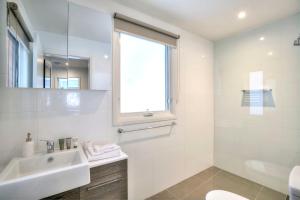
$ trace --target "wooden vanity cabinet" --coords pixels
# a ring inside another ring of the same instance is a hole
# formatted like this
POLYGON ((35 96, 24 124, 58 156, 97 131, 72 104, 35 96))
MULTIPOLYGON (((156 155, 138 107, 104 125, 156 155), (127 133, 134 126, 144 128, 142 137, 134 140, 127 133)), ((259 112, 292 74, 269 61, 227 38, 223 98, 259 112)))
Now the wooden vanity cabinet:
POLYGON ((89 184, 81 187, 59 194, 43 199, 46 200, 128 200, 127 171, 127 160, 122 160, 120 161, 96 167, 90 169, 91 181, 89 184))

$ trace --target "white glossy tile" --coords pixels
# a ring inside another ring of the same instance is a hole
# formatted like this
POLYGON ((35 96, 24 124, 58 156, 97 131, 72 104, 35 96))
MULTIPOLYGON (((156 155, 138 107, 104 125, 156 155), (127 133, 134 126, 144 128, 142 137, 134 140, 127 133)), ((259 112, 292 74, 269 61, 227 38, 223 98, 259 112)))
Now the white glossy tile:
POLYGON ((0 169, 4 167, 13 157, 18 157, 22 156, 22 146, 25 141, 27 133, 31 133, 34 141, 37 142, 38 131, 38 127, 36 121, 37 116, 36 113, 25 112, 23 113, 0 113, 0 135, 1 141, 0 150, 1 154, 0 165, 0 169))
POLYGON ((37 108, 37 104, 36 91, 31 89, 18 89, 0 88, 1 99, 0 108, 0 113, 15 113, 32 112, 36 112, 37 108))
POLYGON ((295 133, 300 130, 299 123, 300 106, 296 99, 299 97, 299 66, 299 48, 292 46, 293 39, 300 29, 299 19, 299 14, 266 26, 222 40, 217 42, 215 48, 215 120, 214 158, 216 165, 224 169, 245 177, 249 178, 283 193, 287 192, 288 176, 289 169, 294 165, 298 165, 299 148, 295 141, 299 141, 299 136, 295 133), (240 101, 242 97, 240 90, 249 88, 249 73, 256 71, 263 71, 263 86, 267 88, 272 88, 272 93, 275 103, 275 107, 264 107, 263 112, 259 115, 254 115, 249 112, 251 108, 241 106, 240 101), (258 40, 262 33, 266 40, 262 42, 258 40), (273 55, 268 55, 269 50, 273 52, 273 55))
POLYGON ((5 74, 0 74, 0 88, 5 88, 6 86, 6 79, 7 75, 5 74))

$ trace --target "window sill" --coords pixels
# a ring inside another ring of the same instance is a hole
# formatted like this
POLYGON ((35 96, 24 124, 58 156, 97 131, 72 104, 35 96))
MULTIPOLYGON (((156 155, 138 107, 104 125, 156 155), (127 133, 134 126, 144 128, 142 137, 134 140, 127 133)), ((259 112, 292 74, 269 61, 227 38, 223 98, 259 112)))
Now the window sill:
POLYGON ((148 117, 144 117, 143 114, 137 115, 127 115, 119 116, 114 119, 114 126, 121 126, 132 125, 148 123, 164 121, 176 120, 176 115, 175 115, 171 113, 161 113, 159 114, 155 114, 154 116, 148 117))

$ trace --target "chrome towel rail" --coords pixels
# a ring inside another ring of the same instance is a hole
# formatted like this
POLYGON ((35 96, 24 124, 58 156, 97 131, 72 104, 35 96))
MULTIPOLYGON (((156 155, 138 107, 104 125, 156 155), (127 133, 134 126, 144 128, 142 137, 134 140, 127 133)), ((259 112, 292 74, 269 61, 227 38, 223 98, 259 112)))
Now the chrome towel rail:
POLYGON ((170 126, 172 127, 176 125, 176 122, 172 122, 171 124, 162 125, 158 126, 151 126, 143 128, 136 129, 130 130, 126 130, 119 128, 118 131, 119 134, 134 132, 139 131, 153 129, 165 127, 169 127, 170 126))

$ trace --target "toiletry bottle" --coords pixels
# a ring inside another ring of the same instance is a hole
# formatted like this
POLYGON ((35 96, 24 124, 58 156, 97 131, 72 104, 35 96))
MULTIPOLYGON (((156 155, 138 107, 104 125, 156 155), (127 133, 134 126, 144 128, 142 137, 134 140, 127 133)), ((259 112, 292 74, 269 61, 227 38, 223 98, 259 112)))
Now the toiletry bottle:
POLYGON ((71 149, 71 145, 72 139, 71 137, 67 138, 66 139, 66 143, 67 149, 71 149))
POLYGON ((78 138, 72 138, 73 142, 73 148, 77 148, 78 146, 78 138))
POLYGON ((34 155, 34 143, 31 137, 31 134, 29 133, 27 133, 27 136, 26 141, 23 146, 23 157, 29 157, 33 155, 34 155))

